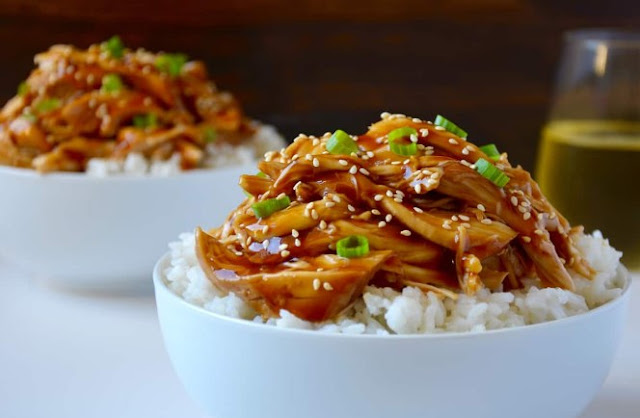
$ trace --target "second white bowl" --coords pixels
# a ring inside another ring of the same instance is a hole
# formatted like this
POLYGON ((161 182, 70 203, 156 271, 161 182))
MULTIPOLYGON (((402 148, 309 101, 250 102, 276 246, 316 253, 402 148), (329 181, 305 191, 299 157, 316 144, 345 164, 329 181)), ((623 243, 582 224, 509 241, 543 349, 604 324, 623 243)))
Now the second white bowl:
POLYGON ((41 175, 31 170, 0 167, 0 188, 2 195, 0 207, 0 254, 8 261, 23 267, 42 279, 66 287, 85 290, 119 290, 148 285, 155 260, 166 250, 166 243, 174 240, 180 232, 192 230, 197 226, 214 226, 220 224, 244 196, 237 182, 240 174, 255 172, 254 164, 211 170, 199 170, 168 177, 118 177, 97 178, 75 173, 57 173, 41 175))

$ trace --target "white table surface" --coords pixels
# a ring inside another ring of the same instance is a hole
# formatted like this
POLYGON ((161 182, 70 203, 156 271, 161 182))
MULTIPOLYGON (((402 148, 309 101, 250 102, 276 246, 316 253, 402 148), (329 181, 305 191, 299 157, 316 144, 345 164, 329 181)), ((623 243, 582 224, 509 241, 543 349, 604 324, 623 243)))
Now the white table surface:
MULTIPOLYGON (((0 418, 7 418, 102 418, 161 418, 165 417, 204 418, 204 414, 188 398, 172 369, 164 349, 151 292, 137 296, 99 296, 81 295, 48 288, 0 261, 0 418)), ((640 276, 636 275, 631 297, 631 308, 625 334, 612 370, 602 390, 581 418, 640 418, 640 276)))

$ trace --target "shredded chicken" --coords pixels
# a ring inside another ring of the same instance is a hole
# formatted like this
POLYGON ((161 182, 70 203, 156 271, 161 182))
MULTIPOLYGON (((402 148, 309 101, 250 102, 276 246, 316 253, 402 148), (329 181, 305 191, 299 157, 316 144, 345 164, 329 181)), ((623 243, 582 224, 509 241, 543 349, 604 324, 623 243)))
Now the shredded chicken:
POLYGON ((215 286, 238 294, 265 317, 278 316, 281 308, 309 321, 323 321, 339 315, 361 296, 366 284, 399 288, 413 286, 451 299, 460 293, 473 294, 480 289, 501 290, 522 287, 524 279, 537 276, 543 286, 574 289, 574 282, 566 269, 570 268, 588 277, 593 272, 575 249, 572 235, 579 232, 549 204, 527 172, 520 167, 511 167, 505 152, 492 163, 508 177, 509 182, 501 187, 478 173, 474 164, 480 159, 491 159, 479 147, 431 123, 401 115, 383 114, 383 119, 372 125, 367 133, 353 138, 359 150, 348 155, 333 153, 326 149, 331 133, 319 138, 300 135, 287 149, 267 153, 258 166, 263 175, 243 175, 239 183, 251 196, 232 212, 222 226, 207 232, 198 229, 196 247, 200 265, 215 286), (415 128, 418 152, 409 156, 398 155, 390 149, 388 134, 397 128, 415 128), (354 235, 366 238, 371 251, 359 257, 347 258, 336 255, 336 242, 354 235), (252 205, 286 197, 290 200, 288 206, 261 218, 252 205))
POLYGON ((182 169, 200 168, 205 160, 207 143, 214 140, 237 143, 247 140, 253 135, 255 129, 231 94, 219 91, 208 77, 204 62, 188 61, 180 54, 154 54, 144 50, 110 49, 107 43, 81 50, 68 45, 56 45, 34 57, 37 67, 20 87, 18 95, 11 99, 0 112, 0 164, 35 169, 41 172, 62 171, 84 171, 90 158, 124 159, 129 152, 136 152, 152 160, 167 160, 175 154, 180 154, 182 169))

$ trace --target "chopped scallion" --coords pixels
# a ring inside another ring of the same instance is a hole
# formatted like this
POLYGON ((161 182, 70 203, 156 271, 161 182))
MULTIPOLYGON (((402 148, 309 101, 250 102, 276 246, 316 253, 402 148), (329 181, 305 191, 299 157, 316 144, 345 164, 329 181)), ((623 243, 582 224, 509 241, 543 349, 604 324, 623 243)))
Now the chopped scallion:
POLYGON ((285 196, 281 198, 274 198, 254 203, 251 207, 257 217, 262 219, 266 218, 272 214, 283 209, 287 208, 290 204, 290 200, 288 196, 285 196))
POLYGON ((35 123, 37 120, 37 116, 30 112, 25 112, 20 116, 24 119, 25 119, 31 123, 35 123))
POLYGON ((466 139, 468 134, 462 129, 452 122, 440 115, 437 115, 434 124, 441 127, 450 132, 456 135, 461 138, 466 139))
POLYGON ((17 91, 18 96, 24 96, 28 93, 29 89, 28 85, 26 81, 22 81, 18 86, 17 91))
POLYGON ((417 154, 417 132, 414 128, 408 127, 402 127, 393 130, 388 134, 389 146, 391 151, 400 156, 409 156, 417 154), (399 141, 404 139, 408 142, 403 143, 399 141))
POLYGON ((112 74, 114 73, 103 76, 102 81, 101 91, 108 93, 114 93, 119 91, 123 88, 124 84, 123 84, 122 80, 118 74, 112 74))
POLYGON ((143 114, 135 115, 132 120, 134 126, 138 128, 144 129, 156 126, 157 124, 157 116, 152 113, 143 114))
POLYGON ((488 161, 480 157, 475 163, 476 171, 502 189, 510 180, 508 176, 501 170, 488 161))
POLYGON ((183 66, 188 60, 187 56, 184 54, 162 54, 157 57, 155 64, 157 68, 161 71, 166 73, 173 77, 177 77, 180 73, 183 66))
POLYGON ((350 155, 351 153, 358 152, 358 147, 355 141, 347 133, 342 130, 336 130, 327 142, 326 147, 331 154, 350 155))
POLYGON ((102 51, 106 52, 113 58, 118 59, 123 57, 124 51, 124 45, 121 40, 119 36, 115 35, 106 41, 101 44, 102 51))
POLYGON ((369 253, 369 243, 366 237, 359 235, 352 235, 338 241, 336 245, 337 254, 342 257, 349 258, 355 258, 364 256, 369 253))
POLYGON ((34 106, 34 110, 38 113, 50 112, 60 107, 62 103, 60 99, 54 98, 50 98, 48 99, 44 99, 39 102, 34 106))
POLYGON ((205 143, 211 143, 216 141, 217 137, 217 133, 216 131, 213 127, 209 126, 205 126, 202 131, 203 137, 205 143))
POLYGON ((263 178, 267 178, 267 175, 264 173, 260 171, 255 175, 258 177, 263 178))
POLYGON ((487 155, 490 159, 494 160, 498 160, 500 157, 500 153, 495 145, 496 144, 489 144, 479 147, 479 149, 487 155))

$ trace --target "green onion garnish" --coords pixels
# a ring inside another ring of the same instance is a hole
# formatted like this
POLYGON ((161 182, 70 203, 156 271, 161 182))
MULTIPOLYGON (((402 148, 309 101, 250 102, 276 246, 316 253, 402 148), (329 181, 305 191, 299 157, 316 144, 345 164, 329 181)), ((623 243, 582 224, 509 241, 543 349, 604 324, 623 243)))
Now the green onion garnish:
POLYGON ((327 142, 326 147, 328 151, 332 154, 349 155, 355 152, 357 153, 359 149, 355 141, 351 137, 351 136, 342 130, 336 130, 327 142))
POLYGON ((107 52, 112 58, 116 58, 118 59, 123 57, 124 51, 124 45, 118 35, 112 37, 101 44, 102 51, 107 52))
POLYGON ((501 170, 496 167, 488 161, 480 157, 475 163, 476 171, 502 189, 510 180, 508 176, 501 170))
POLYGON ((467 132, 457 126, 457 125, 440 115, 437 115, 434 124, 441 127, 450 132, 458 136, 458 137, 466 139, 468 134, 467 132))
POLYGON ((258 177, 263 178, 267 178, 267 175, 264 173, 260 171, 255 175, 258 177))
POLYGON ((489 144, 479 147, 479 149, 485 153, 490 159, 494 160, 498 160, 500 157, 500 153, 495 145, 496 144, 489 144))
POLYGON ((408 127, 403 127, 392 130, 388 135, 389 145, 391 151, 400 156, 409 156, 417 154, 417 145, 414 141, 417 137, 418 133, 414 128, 408 127), (410 142, 404 143, 399 142, 397 141, 404 138, 408 138, 410 142))
POLYGON ((338 241, 336 245, 337 254, 342 257, 349 258, 355 258, 364 256, 369 253, 369 243, 366 237, 359 235, 352 235, 338 241))
POLYGON ((50 99, 46 99, 42 100, 35 105, 34 108, 36 112, 40 113, 53 111, 54 110, 61 106, 61 100, 56 98, 48 98, 50 99))
POLYGON ((157 68, 161 71, 169 74, 170 76, 175 77, 179 75, 183 66, 188 60, 187 56, 184 54, 162 54, 157 57, 155 64, 157 68))
POLYGON ((134 116, 132 120, 135 127, 143 129, 156 126, 157 124, 157 116, 151 112, 146 114, 142 114, 134 116))
POLYGON ((203 138, 206 144, 207 143, 211 143, 216 141, 217 137, 217 133, 215 129, 213 127, 209 126, 205 126, 202 130, 203 138))
POLYGON ((118 74, 108 74, 102 77, 102 82, 101 91, 108 93, 114 93, 119 91, 123 88, 123 84, 122 80, 118 74))
POLYGON ((32 113, 28 112, 24 112, 21 116, 24 120, 25 119, 31 123, 35 123, 37 120, 37 116, 32 113))
POLYGON ((18 86, 17 91, 18 96, 22 96, 21 97, 27 94, 29 90, 29 89, 28 85, 26 81, 22 81, 18 86))
POLYGON ((290 200, 288 196, 285 196, 281 198, 276 198, 268 199, 264 201, 257 202, 251 206, 256 216, 257 217, 262 219, 267 217, 276 212, 286 208, 291 204, 290 200))

